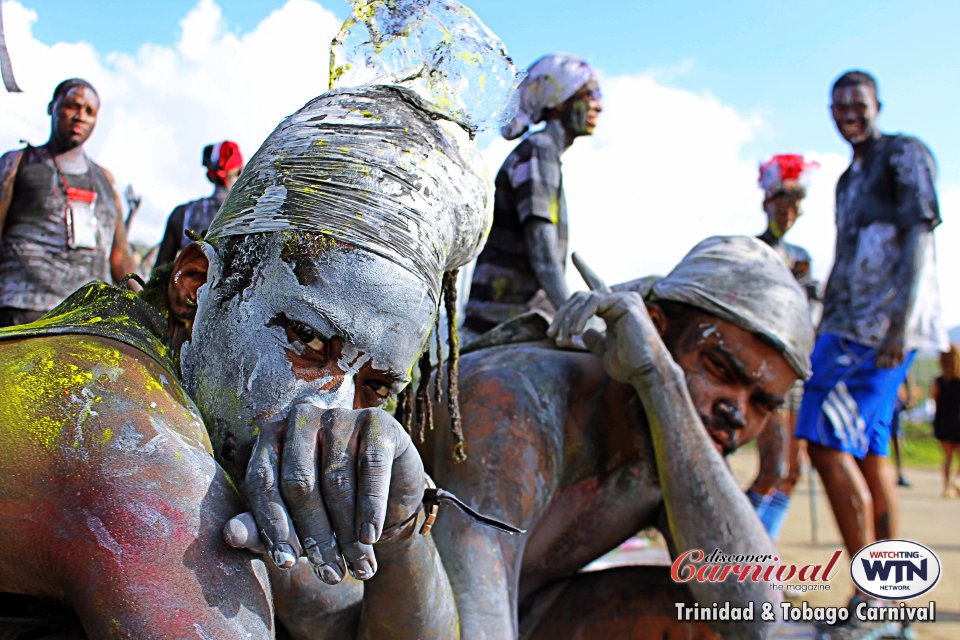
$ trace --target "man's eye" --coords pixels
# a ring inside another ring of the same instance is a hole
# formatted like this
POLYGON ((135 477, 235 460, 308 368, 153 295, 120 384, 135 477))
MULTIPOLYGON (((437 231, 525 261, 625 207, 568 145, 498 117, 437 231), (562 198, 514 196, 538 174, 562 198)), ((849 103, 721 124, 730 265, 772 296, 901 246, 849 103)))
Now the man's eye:
POLYGON ((311 349, 320 353, 324 353, 326 349, 326 344, 324 340, 316 334, 314 330, 304 324, 293 322, 291 328, 304 345, 311 349))
POLYGON ((725 380, 729 378, 730 374, 728 367, 720 360, 714 357, 707 356, 706 360, 707 368, 711 373, 720 378, 725 380))
POLYGON ((391 385, 378 381, 373 381, 368 381, 367 385, 379 398, 384 399, 390 398, 391 385))

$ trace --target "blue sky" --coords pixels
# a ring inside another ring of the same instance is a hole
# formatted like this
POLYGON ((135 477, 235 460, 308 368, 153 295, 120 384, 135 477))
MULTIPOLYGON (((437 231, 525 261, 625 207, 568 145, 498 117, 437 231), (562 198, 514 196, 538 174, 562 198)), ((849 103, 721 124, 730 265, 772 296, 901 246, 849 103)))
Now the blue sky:
MULTIPOLYGON (((847 153, 827 118, 826 106, 829 83, 842 70, 858 67, 873 72, 879 80, 884 108, 881 122, 887 130, 909 132, 927 141, 937 155, 943 181, 960 184, 960 128, 954 125, 960 75, 960 58, 954 45, 960 19, 960 3, 941 0, 909 3, 888 0, 831 2, 821 1, 680 2, 619 0, 479 0, 469 4, 504 41, 518 65, 526 65, 545 51, 565 50, 582 55, 610 75, 657 69, 671 84, 694 91, 707 91, 742 111, 760 111, 769 122, 771 131, 755 145, 758 157, 786 148, 815 148, 847 153)), ((196 4, 193 0, 79 2, 62 0, 24 1, 42 15, 33 32, 39 39, 50 42, 84 39, 103 51, 135 52, 143 43, 170 44, 177 39, 180 19, 196 4)), ((229 30, 248 31, 272 11, 285 4, 282 0, 224 1, 221 7, 229 30)), ((323 4, 341 18, 347 16, 347 3, 329 0, 323 4)))
MULTIPOLYGON (((954 124, 960 69, 954 31, 960 20, 960 3, 872 1, 679 2, 622 0, 477 0, 467 3, 503 40, 518 66, 526 66, 543 53, 563 49, 592 61, 603 77, 604 109, 595 136, 577 141, 564 157, 564 181, 571 221, 571 242, 609 282, 666 271, 699 239, 717 233, 759 234, 765 223, 756 182, 756 163, 775 153, 801 152, 822 163, 804 205, 805 214, 788 238, 812 252, 814 276, 827 276, 834 252, 833 186, 849 159, 849 149, 837 135, 827 110, 829 85, 841 71, 858 67, 873 72, 879 79, 883 130, 917 135, 931 147, 941 168, 938 185, 945 222, 937 232, 941 282, 951 282, 960 268, 960 224, 960 129, 954 124)), ((168 213, 178 203, 204 195, 210 189, 198 167, 199 149, 216 139, 235 138, 249 157, 276 123, 326 87, 327 45, 350 9, 344 0, 207 0, 123 1, 3 0, 7 40, 23 95, 0 94, 0 149, 14 148, 22 137, 42 144, 50 124, 44 110, 55 82, 75 74, 91 79, 104 97, 99 124, 87 150, 114 173, 121 187, 131 182, 145 197, 131 236, 145 242, 158 242, 168 213)), ((513 145, 489 133, 478 138, 489 169, 494 172, 513 145)), ((950 326, 960 324, 960 297, 944 296, 944 316, 950 326)))

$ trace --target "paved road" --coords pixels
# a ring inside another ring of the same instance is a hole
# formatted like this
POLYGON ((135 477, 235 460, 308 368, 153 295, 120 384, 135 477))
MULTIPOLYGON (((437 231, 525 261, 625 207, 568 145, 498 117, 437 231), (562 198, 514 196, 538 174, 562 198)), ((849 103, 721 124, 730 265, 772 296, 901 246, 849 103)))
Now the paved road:
MULTIPOLYGON (((939 556, 943 567, 939 583, 931 592, 909 602, 910 606, 924 606, 931 600, 936 601, 937 619, 936 623, 914 625, 915 637, 921 640, 960 640, 960 500, 942 499, 939 471, 926 469, 908 469, 905 474, 913 485, 911 489, 899 488, 901 511, 900 537, 920 542, 933 549, 939 556)), ((798 564, 825 563, 842 544, 830 508, 818 479, 811 485, 806 473, 798 486, 779 543, 779 547, 785 562, 798 564)), ((837 606, 846 602, 853 593, 848 567, 848 559, 844 553, 839 569, 829 583, 831 590, 809 593, 793 602, 807 601, 810 606, 837 606)), ((613 552, 593 565, 598 567, 629 563, 670 563, 661 541, 654 540, 646 545, 613 552)), ((748 486, 756 470, 756 451, 746 449, 729 458, 731 467, 743 486, 748 486)), ((776 640, 813 640, 817 635, 811 625, 792 625, 777 631, 776 640)), ((843 636, 844 640, 855 637, 866 640, 862 632, 854 636, 843 636)), ((839 634, 835 634, 833 640, 840 640, 839 634)))

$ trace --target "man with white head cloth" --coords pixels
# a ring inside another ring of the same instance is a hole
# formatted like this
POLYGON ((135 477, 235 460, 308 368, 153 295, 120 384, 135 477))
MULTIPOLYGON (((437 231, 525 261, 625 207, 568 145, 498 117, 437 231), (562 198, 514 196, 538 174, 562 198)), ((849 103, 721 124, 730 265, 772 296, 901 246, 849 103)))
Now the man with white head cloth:
MULTIPOLYGON (((455 592, 464 638, 691 638, 713 637, 703 622, 678 622, 676 603, 708 605, 727 602, 733 607, 774 602, 778 595, 762 582, 673 582, 664 567, 633 567, 580 574, 582 568, 644 527, 657 526, 665 535, 675 556, 692 549, 721 550, 727 554, 778 555, 752 508, 722 458, 760 433, 797 378, 809 376, 813 330, 808 318, 806 295, 778 255, 757 238, 715 236, 696 245, 668 276, 653 283, 647 278, 603 291, 576 293, 559 311, 548 333, 560 346, 569 346, 595 314, 607 323, 605 337, 591 330, 583 337, 594 353, 558 349, 546 340, 472 350, 461 359, 461 407, 467 460, 460 464, 451 463, 445 429, 438 428, 428 441, 424 458, 435 481, 473 501, 473 505, 528 530, 525 536, 509 537, 470 527, 464 518, 442 514, 433 533, 455 592), (510 472, 492 476, 491 469, 506 469, 510 472)), ((752 622, 710 623, 727 638, 762 638, 773 625, 757 617, 752 622)))
POLYGON ((567 214, 561 170, 561 156, 577 137, 592 134, 602 107, 598 80, 594 70, 588 63, 572 55, 559 53, 543 56, 532 65, 518 90, 518 114, 500 131, 506 139, 514 139, 526 133, 531 126, 543 122, 544 127, 524 138, 505 160, 497 176, 493 226, 487 245, 478 259, 471 286, 464 327, 474 337, 501 323, 534 308, 552 314, 570 296, 564 274, 568 243, 567 214))
MULTIPOLYGON (((274 637, 272 585, 281 622, 294 637, 442 638, 456 635, 457 621, 450 587, 429 534, 422 502, 427 481, 408 433, 383 409, 406 386, 437 316, 442 291, 455 281, 455 270, 477 254, 490 224, 489 187, 469 139, 470 112, 441 111, 406 87, 379 84, 329 90, 283 121, 262 145, 225 201, 203 242, 190 243, 171 266, 157 270, 140 296, 100 283, 85 285, 38 322, 0 331, 0 430, 6 454, 0 456, 0 591, 38 597, 71 608, 90 638, 214 638, 224 640, 274 637), (311 586, 310 620, 327 619, 311 629, 301 629, 305 601, 279 597, 301 585, 311 586), (259 559, 224 544, 223 535, 233 546, 263 546, 271 580, 259 559)), ((464 7, 444 0, 429 7, 451 21, 444 34, 477 29, 464 7)), ((503 44, 481 39, 465 58, 492 61, 503 44)), ((491 66, 485 66, 487 93, 494 91, 491 66)), ((506 58, 504 76, 515 77, 506 58)))

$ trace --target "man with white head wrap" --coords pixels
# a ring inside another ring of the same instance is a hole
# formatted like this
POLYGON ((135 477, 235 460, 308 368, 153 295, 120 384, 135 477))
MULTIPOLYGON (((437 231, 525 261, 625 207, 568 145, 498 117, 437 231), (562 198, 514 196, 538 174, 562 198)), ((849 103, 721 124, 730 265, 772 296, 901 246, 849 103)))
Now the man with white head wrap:
MULTIPOLYGON (((139 297, 99 282, 83 287, 40 321, 0 332, 0 387, 7 393, 0 413, 5 455, 0 457, 1 580, 8 590, 56 601, 76 611, 89 638, 273 638, 273 602, 263 563, 222 543, 251 548, 262 542, 275 593, 303 587, 313 601, 278 599, 276 614, 294 637, 454 637, 457 623, 452 594, 430 536, 422 503, 428 482, 409 434, 383 409, 403 389, 435 323, 442 290, 450 291, 454 271, 477 253, 489 226, 489 185, 467 137, 472 113, 441 111, 407 87, 382 84, 329 90, 283 121, 255 154, 202 241, 187 246, 171 266, 157 270, 139 297), (312 621, 328 616, 327 624, 305 631, 298 617, 308 609, 312 621), (352 581, 333 589, 348 573, 367 585, 352 581)), ((500 45, 462 5, 442 0, 406 19, 451 21, 445 35, 461 27, 484 36, 477 43, 483 59, 487 93, 496 92, 494 59, 514 78, 500 45)))
POLYGON ((478 259, 472 282, 464 326, 472 335, 478 335, 533 308, 552 314, 569 295, 564 275, 568 241, 566 206, 561 173, 561 155, 578 136, 591 135, 602 107, 597 76, 591 66, 577 57, 561 53, 543 56, 531 66, 517 92, 518 114, 500 130, 506 139, 514 139, 524 134, 533 125, 546 122, 542 129, 526 137, 508 156, 497 175, 493 225, 488 243, 478 259))
MULTIPOLYGON (((606 322, 606 336, 588 330, 584 338, 595 354, 557 349, 545 340, 473 350, 460 361, 463 431, 469 456, 464 464, 450 463, 444 429, 433 432, 425 461, 436 481, 531 533, 520 538, 497 536, 469 527, 459 519, 443 519, 433 531, 456 596, 464 638, 482 638, 608 638, 672 637, 680 631, 712 638, 704 623, 678 623, 676 604, 729 602, 731 607, 774 602, 778 596, 763 583, 730 581, 675 584, 663 568, 637 567, 578 574, 579 570, 644 527, 656 526, 665 534, 674 552, 721 549, 726 554, 778 554, 722 458, 760 432, 796 379, 809 376, 813 330, 808 317, 806 295, 779 256, 760 240, 746 237, 714 237, 699 243, 665 279, 641 279, 604 291, 577 293, 561 308, 548 332, 560 346, 570 345, 595 314, 606 322), (491 477, 492 465, 511 472, 491 477)), ((757 617, 754 621, 713 625, 728 638, 763 638, 773 625, 757 617)))

